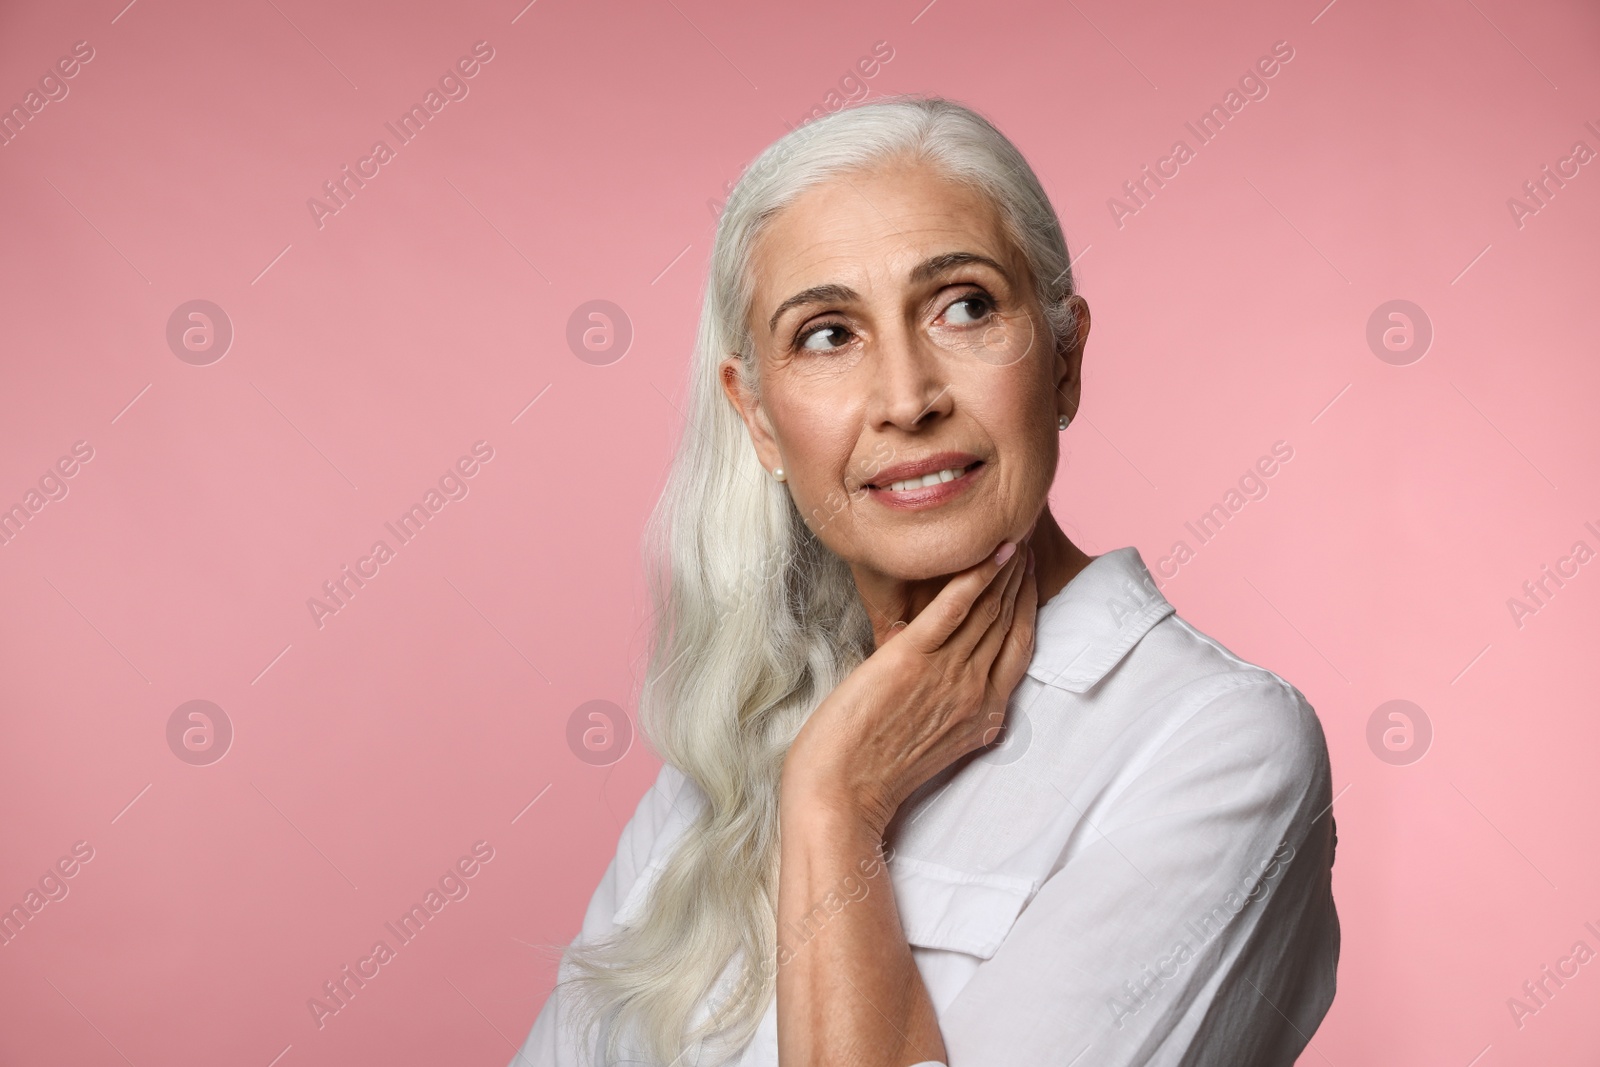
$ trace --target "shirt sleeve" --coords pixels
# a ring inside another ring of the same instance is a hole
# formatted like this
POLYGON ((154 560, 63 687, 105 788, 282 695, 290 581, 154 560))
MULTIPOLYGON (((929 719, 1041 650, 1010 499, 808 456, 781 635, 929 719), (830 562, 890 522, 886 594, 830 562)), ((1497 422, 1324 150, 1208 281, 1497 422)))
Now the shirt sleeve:
MULTIPOLYGON (((617 849, 592 895, 576 940, 590 941, 614 930, 612 918, 650 862, 658 840, 672 825, 683 822, 676 806, 687 778, 669 763, 663 765, 654 784, 642 796, 633 815, 621 831, 617 849)), ((572 1033, 559 982, 568 977, 565 956, 558 971, 558 983, 549 996, 510 1067, 577 1067, 582 1061, 572 1033)))
POLYGON ((1289 1067, 1307 1044, 1333 998, 1340 930, 1331 892, 1333 837, 1328 757, 1320 722, 1300 693, 1279 678, 1248 675, 1209 699, 1157 747, 1142 771, 1114 798, 1086 798, 1081 830, 1090 840, 1044 883, 1001 944, 940 1017, 949 1063, 956 1067, 1074 1064, 1101 1067, 1289 1067))

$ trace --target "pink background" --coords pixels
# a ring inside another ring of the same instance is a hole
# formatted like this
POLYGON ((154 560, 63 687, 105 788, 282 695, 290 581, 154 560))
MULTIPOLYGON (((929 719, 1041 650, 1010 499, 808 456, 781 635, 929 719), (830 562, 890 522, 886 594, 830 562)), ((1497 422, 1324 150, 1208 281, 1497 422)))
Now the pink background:
POLYGON ((941 93, 987 112, 1029 156, 1060 212, 1094 316, 1083 407, 1051 499, 1063 523, 1090 553, 1135 543, 1154 571, 1179 538, 1196 552, 1163 586, 1186 618, 1304 690, 1325 722, 1339 800, 1335 889, 1345 934, 1338 999, 1302 1064, 1592 1064, 1600 1042, 1600 963, 1590 962, 1519 1028, 1507 1001, 1600 927, 1595 704, 1600 561, 1586 564, 1519 626, 1506 602, 1580 541, 1600 550, 1594 299, 1600 165, 1586 165, 1520 226, 1506 202, 1581 140, 1600 150, 1599 16, 1590 5, 1476 0, 1195 5, 905 3, 718 5, 706 1, 405 4, 107 2, 8 6, 0 19, 0 104, 16 104, 81 39, 95 55, 1 152, 0 508, 16 505, 78 440, 94 454, 0 551, 1 906, 16 904, 80 840, 94 855, 0 952, 0 1060, 8 1064, 505 1064, 554 980, 533 944, 566 941, 657 763, 641 744, 598 767, 568 747, 568 719, 588 700, 633 706, 646 630, 637 541, 674 442, 717 201, 753 154, 820 105, 879 40, 892 51, 865 89, 941 93), (469 887, 319 1030, 307 1004, 479 840, 494 850, 469 887), (357 559, 478 440, 494 458, 336 614, 316 625, 306 601, 357 559), (1278 40, 1294 55, 1216 138, 1119 226, 1107 201, 1156 160, 1278 40), (195 298, 221 306, 235 333, 223 359, 193 366, 167 345, 168 317, 195 298), (191 699, 216 703, 234 729, 224 759, 197 767, 168 747, 167 721, 191 699), (1423 358, 1395 366, 1367 344, 1368 317, 1396 298, 1421 306, 1435 334, 1423 358), (1368 741, 1368 718, 1392 698, 1416 702, 1434 733, 1420 761, 1386 763, 1368 741), (566 340, 573 310, 599 298, 622 307, 634 334, 625 355, 580 361, 566 340), (409 145, 385 130, 479 40, 494 54, 409 145), (1294 457, 1203 547, 1185 529, 1280 440, 1294 457), (320 229, 306 203, 382 137, 396 154, 320 229))

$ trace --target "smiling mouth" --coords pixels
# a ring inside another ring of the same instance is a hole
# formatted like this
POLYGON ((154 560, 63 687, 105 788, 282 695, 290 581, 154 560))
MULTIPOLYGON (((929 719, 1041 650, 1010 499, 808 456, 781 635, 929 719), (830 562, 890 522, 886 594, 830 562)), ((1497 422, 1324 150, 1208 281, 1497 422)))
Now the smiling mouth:
POLYGON ((964 467, 948 468, 920 476, 894 481, 885 485, 869 484, 867 488, 893 492, 908 492, 952 481, 983 465, 981 460, 964 467))

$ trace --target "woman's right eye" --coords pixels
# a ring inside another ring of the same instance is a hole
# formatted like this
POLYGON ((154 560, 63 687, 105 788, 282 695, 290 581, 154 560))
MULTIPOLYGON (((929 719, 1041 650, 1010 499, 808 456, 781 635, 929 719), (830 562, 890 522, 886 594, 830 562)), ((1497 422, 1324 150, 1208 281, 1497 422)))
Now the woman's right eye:
POLYGON ((848 338, 849 332, 844 326, 834 324, 817 327, 802 336, 799 346, 804 350, 816 352, 831 352, 842 346, 848 338))

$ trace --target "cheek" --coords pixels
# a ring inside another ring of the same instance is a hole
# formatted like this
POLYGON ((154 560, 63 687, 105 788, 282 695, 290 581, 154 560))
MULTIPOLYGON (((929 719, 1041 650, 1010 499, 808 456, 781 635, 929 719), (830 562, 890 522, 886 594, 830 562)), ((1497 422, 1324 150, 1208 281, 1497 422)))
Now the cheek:
POLYGON ((846 405, 831 403, 811 403, 799 398, 789 397, 772 409, 772 426, 791 490, 797 496, 824 493, 839 484, 841 473, 847 465, 855 443, 855 425, 850 419, 846 405))
POLYGON ((1035 495, 1052 482, 1059 444, 1051 393, 1047 383, 1035 380, 1035 376, 1020 366, 1004 372, 1009 378, 1005 388, 991 389, 981 402, 969 405, 969 411, 986 432, 1001 462, 1005 492, 1014 495, 1035 495))
POLYGON ((1050 435, 1040 433, 1035 423, 1018 427, 1002 446, 1004 456, 1009 462, 1008 482, 1018 493, 1029 494, 1047 489, 1053 479, 1058 443, 1054 438, 1054 427, 1050 435))

